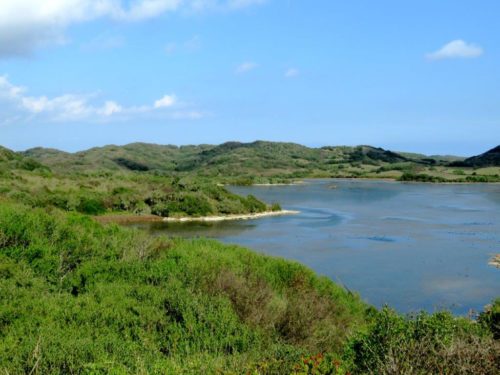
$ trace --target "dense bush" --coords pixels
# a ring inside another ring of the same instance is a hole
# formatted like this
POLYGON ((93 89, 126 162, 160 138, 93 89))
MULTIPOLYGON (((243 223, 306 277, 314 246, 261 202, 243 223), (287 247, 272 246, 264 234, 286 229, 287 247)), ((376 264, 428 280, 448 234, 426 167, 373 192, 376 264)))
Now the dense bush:
POLYGON ((417 174, 410 172, 405 172, 399 179, 399 181, 406 182, 412 182, 410 181, 419 182, 428 182, 435 183, 444 182, 448 181, 445 178, 426 174, 417 174))
POLYGON ((493 336, 496 340, 500 340, 500 298, 498 298, 490 305, 485 308, 485 311, 480 314, 479 318, 479 322, 485 326, 489 330, 492 332, 493 336))
POLYGON ((126 212, 132 214, 153 214, 163 216, 201 216, 225 214, 242 214, 260 212, 272 209, 254 197, 241 197, 212 182, 194 178, 173 178, 151 175, 140 176, 134 173, 122 174, 112 173, 98 174, 89 176, 85 175, 72 174, 65 176, 54 175, 48 176, 27 172, 16 172, 15 175, 8 176, 0 180, 0 196, 35 207, 55 207, 68 211, 75 211, 91 215, 98 215, 108 212, 126 212))
POLYGON ((491 332, 481 325, 464 318, 455 318, 450 313, 442 312, 433 314, 421 313, 414 316, 405 317, 398 314, 388 308, 384 308, 381 312, 376 314, 374 321, 368 330, 355 336, 350 342, 346 351, 347 361, 355 373, 371 374, 497 374, 500 370, 500 342, 494 340, 491 336, 491 332))
POLYGON ((121 373, 217 373, 229 371, 233 373, 292 373, 301 360, 321 351, 338 358, 347 338, 357 327, 363 327, 365 306, 358 298, 349 294, 326 279, 317 277, 309 270, 298 264, 255 254, 243 249, 206 240, 173 240, 149 237, 141 233, 112 226, 102 226, 81 215, 0 205, 0 373, 60 374, 81 373, 96 374, 121 373))

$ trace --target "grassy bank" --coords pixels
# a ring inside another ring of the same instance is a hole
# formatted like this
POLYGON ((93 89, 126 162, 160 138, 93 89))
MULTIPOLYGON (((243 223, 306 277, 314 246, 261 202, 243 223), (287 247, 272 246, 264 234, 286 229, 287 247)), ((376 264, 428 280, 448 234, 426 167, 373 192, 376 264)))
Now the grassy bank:
POLYGON ((149 237, 143 233, 110 225, 103 226, 84 216, 49 208, 34 210, 23 205, 1 204, 0 209, 0 371, 7 374, 27 373, 36 374, 236 373, 269 374, 306 373, 329 374, 364 373, 404 373, 407 369, 421 373, 496 373, 499 361, 499 347, 492 334, 498 331, 499 310, 492 307, 477 323, 445 313, 402 317, 389 310, 378 312, 327 279, 318 277, 307 268, 296 263, 260 255, 239 247, 202 239, 188 240, 149 237))

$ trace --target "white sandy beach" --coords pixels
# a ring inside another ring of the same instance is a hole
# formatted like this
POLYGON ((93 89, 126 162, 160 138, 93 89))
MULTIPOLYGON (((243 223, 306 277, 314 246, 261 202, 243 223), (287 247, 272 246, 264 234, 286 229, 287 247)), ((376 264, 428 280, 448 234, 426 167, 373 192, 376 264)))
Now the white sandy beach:
POLYGON ((282 210, 278 211, 272 211, 259 213, 249 214, 244 214, 226 215, 216 216, 194 217, 181 217, 177 218, 173 217, 168 217, 161 219, 165 222, 213 222, 233 220, 249 220, 275 216, 292 215, 300 213, 299 211, 287 210, 282 210))
POLYGON ((497 254, 490 260, 489 265, 493 266, 497 268, 500 268, 500 254, 497 254))

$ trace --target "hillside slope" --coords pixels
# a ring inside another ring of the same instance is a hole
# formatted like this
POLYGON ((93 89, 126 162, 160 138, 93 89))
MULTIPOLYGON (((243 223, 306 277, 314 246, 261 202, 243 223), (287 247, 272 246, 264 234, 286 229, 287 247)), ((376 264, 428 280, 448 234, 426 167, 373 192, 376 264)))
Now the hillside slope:
POLYGON ((57 170, 75 171, 104 170, 121 170, 154 171, 164 173, 194 173, 211 176, 224 175, 263 175, 328 173, 334 165, 345 164, 363 164, 379 166, 391 163, 403 163, 408 162, 427 163, 423 160, 409 158, 393 152, 369 146, 347 147, 342 146, 334 147, 312 148, 292 143, 256 141, 251 143, 229 142, 219 145, 178 146, 135 143, 123 146, 104 146, 72 154, 50 149, 37 148, 28 150, 23 153, 57 170))
POLYGON ((472 167, 476 168, 481 167, 500 167, 500 145, 483 153, 483 154, 471 157, 466 159, 462 161, 454 162, 452 164, 453 166, 466 167, 472 167))

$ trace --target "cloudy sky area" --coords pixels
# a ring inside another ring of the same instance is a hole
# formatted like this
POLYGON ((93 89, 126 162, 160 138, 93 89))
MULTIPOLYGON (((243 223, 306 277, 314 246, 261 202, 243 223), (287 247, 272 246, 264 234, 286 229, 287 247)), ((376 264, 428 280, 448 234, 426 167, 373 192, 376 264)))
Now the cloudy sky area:
POLYGON ((73 151, 106 144, 122 144, 139 141, 167 144, 219 143, 230 140, 251 141, 258 139, 296 142, 312 146, 369 144, 395 150, 464 155, 480 153, 500 143, 500 27, 498 21, 500 3, 495 0, 467 1, 457 0, 381 1, 213 0, 3 0, 0 9, 0 144, 17 150, 41 146, 73 151))

